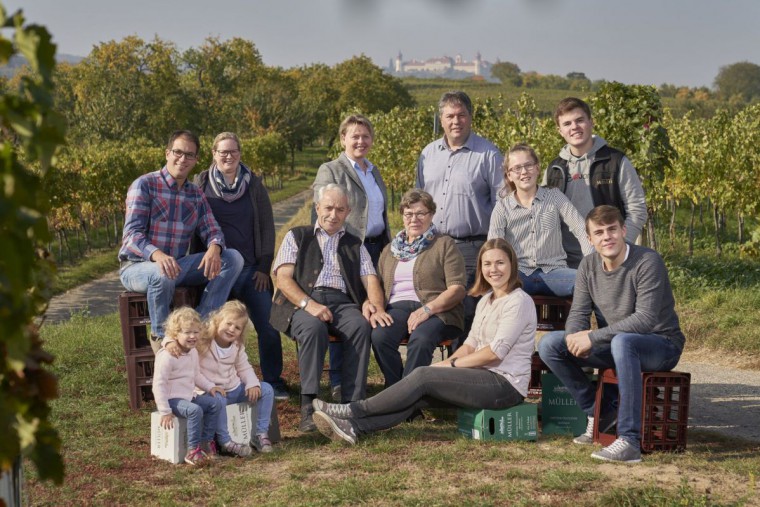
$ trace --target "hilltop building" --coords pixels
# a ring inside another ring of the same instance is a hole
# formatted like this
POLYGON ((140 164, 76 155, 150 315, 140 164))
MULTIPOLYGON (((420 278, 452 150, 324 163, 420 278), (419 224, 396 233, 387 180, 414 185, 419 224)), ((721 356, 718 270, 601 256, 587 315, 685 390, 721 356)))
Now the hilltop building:
POLYGON ((473 76, 481 76, 488 79, 490 76, 491 63, 483 60, 479 51, 476 55, 475 60, 469 61, 464 60, 461 54, 457 54, 454 58, 446 56, 424 60, 424 61, 414 60, 404 61, 400 50, 390 70, 391 74, 398 76, 437 77, 463 78, 473 76))

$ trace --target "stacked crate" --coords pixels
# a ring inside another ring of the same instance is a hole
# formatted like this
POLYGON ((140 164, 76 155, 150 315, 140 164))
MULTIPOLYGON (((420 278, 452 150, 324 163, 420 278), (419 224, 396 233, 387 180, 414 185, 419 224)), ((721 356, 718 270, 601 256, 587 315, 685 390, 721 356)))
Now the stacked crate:
MULTIPOLYGON (((536 331, 545 331, 545 332, 561 330, 565 330, 565 324, 572 302, 572 297, 555 297, 549 296, 533 295, 532 298, 536 309, 537 321, 536 331)), ((549 370, 545 363, 539 358, 538 352, 534 352, 531 363, 531 375, 529 383, 528 397, 536 399, 541 397, 542 393, 541 378, 542 374, 548 372, 549 370)))
MULTIPOLYGON (((152 386, 154 355, 150 342, 150 320, 145 293, 124 292, 119 297, 119 310, 129 389, 130 408, 137 411, 144 402, 153 399, 152 386)), ((197 303, 197 291, 190 287, 179 287, 175 290, 172 308, 187 306, 195 307, 197 303)))
MULTIPOLYGON (((686 449, 690 386, 690 373, 671 371, 669 372, 642 372, 641 441, 642 452, 663 451, 681 452, 686 449)), ((618 380, 613 369, 607 369, 600 371, 600 380, 597 388, 595 422, 599 420, 601 403, 605 385, 617 384, 618 380)), ((594 433, 594 441, 607 446, 616 439, 616 434, 601 433, 595 424, 594 433)))

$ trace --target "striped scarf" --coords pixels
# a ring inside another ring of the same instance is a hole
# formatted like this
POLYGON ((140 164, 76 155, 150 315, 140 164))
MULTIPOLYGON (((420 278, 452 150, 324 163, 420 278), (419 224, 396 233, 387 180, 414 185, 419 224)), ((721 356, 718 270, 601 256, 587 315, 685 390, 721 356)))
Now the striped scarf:
POLYGON ((215 195, 227 202, 234 202, 247 192, 251 177, 251 172, 244 164, 240 163, 238 169, 237 174, 231 185, 227 185, 226 181, 223 174, 218 168, 214 162, 209 169, 209 182, 215 195))

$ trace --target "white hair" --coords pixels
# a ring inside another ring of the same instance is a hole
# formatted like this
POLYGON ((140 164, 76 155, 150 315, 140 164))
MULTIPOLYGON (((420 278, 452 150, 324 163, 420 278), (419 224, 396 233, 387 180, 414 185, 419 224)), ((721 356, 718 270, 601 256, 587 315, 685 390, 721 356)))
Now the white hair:
POLYGON ((347 190, 341 185, 334 183, 330 183, 318 189, 317 196, 317 200, 321 201, 325 193, 332 191, 337 193, 343 197, 348 198, 347 190))

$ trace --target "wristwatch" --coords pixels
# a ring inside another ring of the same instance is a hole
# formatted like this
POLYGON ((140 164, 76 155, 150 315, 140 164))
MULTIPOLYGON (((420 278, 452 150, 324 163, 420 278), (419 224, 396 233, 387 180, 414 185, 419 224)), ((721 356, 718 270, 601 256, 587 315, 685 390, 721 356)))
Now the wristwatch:
POLYGON ((456 368, 455 364, 458 358, 454 358, 450 360, 450 363, 451 367, 456 368))
POLYGON ((308 304, 308 302, 312 299, 308 296, 304 297, 299 304, 299 306, 302 310, 306 308, 308 304))
POLYGON ((425 313, 429 315, 431 314, 431 310, 427 305, 423 305, 423 307, 422 308, 425 313))

